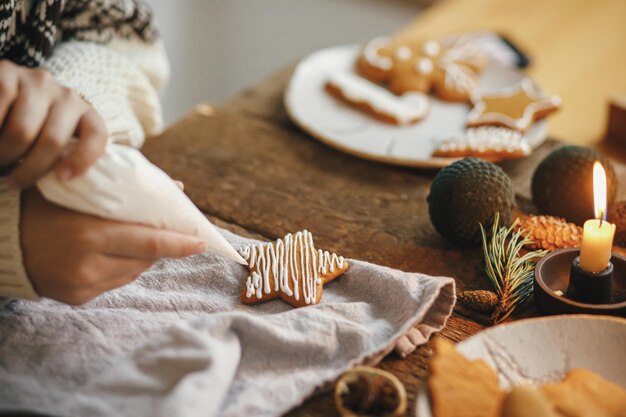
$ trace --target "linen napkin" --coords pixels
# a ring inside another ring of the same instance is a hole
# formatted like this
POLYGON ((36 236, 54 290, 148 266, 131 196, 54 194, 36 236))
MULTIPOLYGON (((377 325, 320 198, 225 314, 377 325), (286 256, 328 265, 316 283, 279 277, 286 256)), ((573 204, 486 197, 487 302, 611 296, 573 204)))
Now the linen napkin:
MULTIPOLYGON (((450 314, 455 300, 454 281, 450 278, 408 273, 353 260, 346 274, 325 285, 321 305, 295 309, 278 300, 252 306, 240 303, 242 284, 249 273, 244 266, 215 255, 206 254, 183 259, 161 261, 131 284, 103 295, 84 306, 72 307, 49 300, 34 302, 13 300, 0 309, 0 411, 27 410, 62 416, 164 416, 191 417, 232 416, 278 416, 298 405, 318 390, 329 387, 342 372, 357 364, 376 362, 395 347, 405 355, 443 327, 450 314)), ((227 232, 220 231, 235 248, 251 241, 227 232)))

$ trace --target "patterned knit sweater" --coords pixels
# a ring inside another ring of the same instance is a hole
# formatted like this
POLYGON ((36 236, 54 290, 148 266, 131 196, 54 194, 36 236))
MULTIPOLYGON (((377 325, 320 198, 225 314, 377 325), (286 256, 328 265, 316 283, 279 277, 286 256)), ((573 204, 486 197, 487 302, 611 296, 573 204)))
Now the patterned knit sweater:
MULTIPOLYGON (((163 47, 157 36, 149 8, 137 0, 0 0, 0 59, 9 59, 21 65, 46 68, 59 83, 74 90, 94 106, 104 120, 111 140, 137 147, 141 146, 145 137, 158 133, 162 126, 160 102, 158 96, 169 74, 169 67, 163 47)), ((7 188, 4 178, 0 177, 0 296, 31 299, 38 299, 23 267, 19 236, 20 194, 7 188)))

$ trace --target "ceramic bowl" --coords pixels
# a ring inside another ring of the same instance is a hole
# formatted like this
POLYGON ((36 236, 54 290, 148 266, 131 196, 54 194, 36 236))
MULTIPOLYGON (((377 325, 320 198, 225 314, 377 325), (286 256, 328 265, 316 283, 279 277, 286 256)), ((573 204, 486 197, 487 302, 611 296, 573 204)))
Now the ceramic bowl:
MULTIPOLYGON (((562 316, 527 319, 493 327, 478 333, 457 345, 457 350, 470 359, 483 359, 498 372, 501 386, 505 389, 522 383, 535 385, 548 382, 561 380, 568 371, 574 368, 583 368, 593 371, 626 389, 626 361, 624 357, 626 342, 626 319, 608 316, 578 315, 566 315, 562 316)), ((419 393, 416 405, 416 412, 418 417, 432 417, 427 393, 423 390, 419 393)))

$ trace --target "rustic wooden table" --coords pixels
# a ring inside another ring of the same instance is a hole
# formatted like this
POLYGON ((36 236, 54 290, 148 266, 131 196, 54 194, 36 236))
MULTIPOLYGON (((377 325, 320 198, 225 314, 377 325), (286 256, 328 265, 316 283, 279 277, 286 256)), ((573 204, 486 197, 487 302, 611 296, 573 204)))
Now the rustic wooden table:
MULTIPOLYGON (((266 239, 275 239, 289 232, 307 228, 313 232, 319 246, 352 257, 404 270, 454 277, 459 289, 489 288, 481 267, 482 255, 480 249, 461 249, 445 242, 430 224, 426 199, 434 173, 398 168, 360 159, 339 152, 312 139, 290 122, 283 106, 282 95, 292 69, 286 69, 244 91, 221 107, 201 105, 158 137, 148 141, 143 152, 173 177, 185 182, 185 190, 193 201, 217 225, 244 235, 266 239)), ((426 376, 431 347, 428 343, 403 360, 391 353, 378 366, 397 375, 406 386, 410 401, 409 414, 413 415, 415 397, 426 376)), ((530 202, 529 181, 537 163, 559 143, 551 139, 529 158, 501 165, 513 180, 519 203, 523 206, 530 202)), ((482 329, 489 323, 487 317, 457 307, 441 336, 458 342, 482 329)), ((331 393, 321 393, 291 412, 289 416, 337 416, 331 393)), ((535 316, 534 306, 531 300, 514 317, 535 316)), ((621 185, 626 184, 626 165, 617 164, 621 185)), ((626 187, 622 186, 620 199, 626 198, 626 187)))
MULTIPOLYGON (((448 243, 436 233, 429 220, 426 199, 434 173, 398 168, 356 158, 336 151, 310 138, 289 121, 282 104, 282 93, 291 72, 287 69, 245 91, 220 108, 202 104, 158 137, 149 140, 143 152, 173 177, 185 182, 185 190, 196 205, 219 226, 244 235, 273 240, 289 232, 307 228, 313 232, 319 245, 344 255, 404 270, 455 277, 459 289, 489 288, 481 268, 482 255, 479 249, 461 249, 448 243)), ((378 366, 397 375, 407 387, 412 411, 414 399, 426 375, 431 348, 427 343, 404 360, 392 354, 378 366)), ((529 197, 529 180, 536 164, 559 143, 550 140, 529 158, 502 165, 513 179, 520 204, 527 204, 529 197)), ((451 340, 459 341, 481 330, 488 322, 487 317, 457 307, 441 335, 451 340)), ((331 393, 323 393, 309 400, 288 415, 295 416, 337 416, 331 393)), ((530 301, 515 317, 530 316, 536 314, 530 301)), ((626 185, 626 166, 619 164, 621 183, 626 185)))

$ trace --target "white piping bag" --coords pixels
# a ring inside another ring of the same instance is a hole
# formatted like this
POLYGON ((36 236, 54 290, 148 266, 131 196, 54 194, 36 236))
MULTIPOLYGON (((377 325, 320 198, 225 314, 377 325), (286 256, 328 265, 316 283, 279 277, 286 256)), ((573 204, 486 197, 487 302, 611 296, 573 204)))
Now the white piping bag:
POLYGON ((37 185, 44 197, 51 202, 69 209, 103 218, 126 222, 138 223, 198 236, 206 243, 207 250, 244 265, 245 261, 217 230, 167 174, 151 163, 136 149, 123 145, 109 144, 104 154, 85 174, 68 181, 59 181, 54 173, 50 173, 39 181, 37 185))

